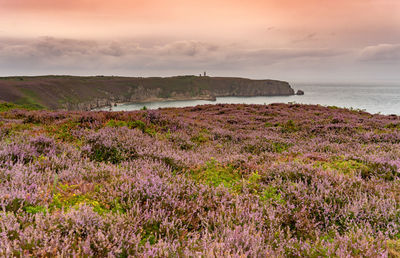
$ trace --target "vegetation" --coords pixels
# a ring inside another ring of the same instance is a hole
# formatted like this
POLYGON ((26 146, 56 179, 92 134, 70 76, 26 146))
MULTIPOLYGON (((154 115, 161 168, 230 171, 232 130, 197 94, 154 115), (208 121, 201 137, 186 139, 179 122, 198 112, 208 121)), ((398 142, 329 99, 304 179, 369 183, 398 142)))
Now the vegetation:
POLYGON ((90 110, 95 108, 109 106, 116 102, 144 102, 150 99, 212 99, 220 95, 224 96, 232 94, 253 95, 293 95, 294 91, 288 83, 274 80, 253 80, 242 78, 218 77, 180 76, 162 78, 157 76, 148 78, 136 77, 98 76, 89 77, 67 76, 37 76, 35 77, 0 77, 0 99, 20 105, 26 105, 37 109, 39 108, 77 110, 90 110))
POLYGON ((43 106, 37 104, 33 104, 29 103, 30 104, 24 104, 20 105, 12 103, 4 102, 0 102, 0 112, 3 112, 17 109, 34 110, 38 110, 43 109, 43 106))
POLYGON ((73 256, 84 257, 118 256, 161 257, 199 256, 248 257, 363 257, 400 256, 400 116, 372 115, 362 111, 310 105, 289 104, 255 105, 208 105, 176 109, 142 110, 131 112, 75 112, 19 109, 19 105, 3 103, 1 107, 0 142, 0 256, 9 257, 73 256))

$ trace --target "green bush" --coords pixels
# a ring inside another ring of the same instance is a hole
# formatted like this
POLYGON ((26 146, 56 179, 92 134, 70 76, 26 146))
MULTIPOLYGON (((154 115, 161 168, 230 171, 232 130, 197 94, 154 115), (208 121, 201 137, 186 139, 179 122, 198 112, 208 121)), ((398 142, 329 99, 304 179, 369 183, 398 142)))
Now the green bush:
POLYGON ((3 103, 0 103, 0 112, 6 112, 12 110, 18 109, 33 110, 37 110, 44 109, 44 107, 38 104, 17 104, 5 102, 1 102, 3 103))
POLYGON ((200 169, 196 170, 191 173, 192 178, 196 180, 216 187, 219 186, 223 186, 232 190, 236 192, 240 191, 242 187, 240 183, 242 177, 239 170, 235 169, 233 165, 223 165, 212 159, 211 161, 207 162, 205 166, 200 169))
POLYGON ((282 197, 280 193, 278 193, 278 189, 275 187, 270 186, 270 187, 265 188, 261 193, 260 196, 260 200, 263 201, 271 203, 280 204, 284 204, 286 203, 284 199, 282 197))
POLYGON ((136 128, 140 130, 144 133, 151 135, 155 135, 155 133, 156 133, 154 129, 148 127, 144 122, 140 120, 130 121, 125 121, 117 120, 111 119, 113 120, 109 120, 105 125, 105 126, 117 128, 115 127, 129 127, 127 128, 132 129, 136 128))

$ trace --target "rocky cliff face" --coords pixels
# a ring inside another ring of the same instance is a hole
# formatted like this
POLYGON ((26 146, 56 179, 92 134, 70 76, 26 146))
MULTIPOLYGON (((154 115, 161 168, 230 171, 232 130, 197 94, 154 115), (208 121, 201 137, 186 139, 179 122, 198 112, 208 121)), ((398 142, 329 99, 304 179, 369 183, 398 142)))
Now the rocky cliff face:
POLYGON ((244 96, 248 97, 255 96, 262 96, 293 95, 294 91, 291 87, 287 82, 267 80, 251 80, 240 79, 231 81, 226 87, 213 87, 212 92, 216 97, 231 96, 244 96))
POLYGON ((78 103, 65 103, 62 107, 62 109, 71 110, 88 110, 99 109, 97 108, 112 106, 118 103, 138 103, 159 101, 178 100, 205 100, 216 101, 216 95, 207 90, 204 90, 199 93, 195 94, 191 94, 190 91, 180 92, 173 91, 168 94, 168 96, 163 96, 161 88, 155 88, 153 89, 140 86, 127 94, 121 95, 111 95, 106 98, 96 98, 91 100, 78 103))
POLYGON ((82 110, 89 110, 112 105, 116 103, 161 101, 166 100, 193 100, 197 99, 214 100, 218 97, 229 96, 264 96, 293 95, 294 91, 287 82, 271 80, 253 80, 242 78, 182 76, 163 78, 158 77, 146 78, 122 77, 83 77, 61 76, 45 76, 41 77, 16 77, 0 78, 0 100, 18 102, 30 101, 51 109, 82 110), (14 94, 4 94, 8 92, 14 94))

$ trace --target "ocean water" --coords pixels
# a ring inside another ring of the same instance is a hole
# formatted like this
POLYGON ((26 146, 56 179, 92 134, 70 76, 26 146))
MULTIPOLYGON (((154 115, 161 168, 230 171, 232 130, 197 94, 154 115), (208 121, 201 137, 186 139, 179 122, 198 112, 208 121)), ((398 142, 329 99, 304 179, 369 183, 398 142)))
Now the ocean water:
POLYGON ((185 101, 174 101, 152 102, 136 104, 123 104, 112 108, 113 111, 120 111, 139 110, 145 106, 149 109, 154 109, 172 107, 183 107, 200 105, 205 104, 230 103, 262 104, 279 103, 287 103, 292 102, 306 104, 318 104, 326 106, 333 106, 358 109, 364 110, 373 114, 377 113, 386 114, 395 114, 400 115, 400 83, 387 85, 381 84, 325 84, 291 84, 296 91, 300 89, 305 91, 305 95, 299 96, 282 96, 260 97, 221 97, 214 101, 197 100, 185 101))

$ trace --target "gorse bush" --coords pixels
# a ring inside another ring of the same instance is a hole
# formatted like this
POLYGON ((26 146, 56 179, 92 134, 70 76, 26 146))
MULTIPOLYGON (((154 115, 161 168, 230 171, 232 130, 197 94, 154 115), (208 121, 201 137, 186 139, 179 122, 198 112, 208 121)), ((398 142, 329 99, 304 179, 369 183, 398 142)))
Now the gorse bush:
POLYGON ((5 107, 0 125, 0 256, 9 257, 75 256, 80 257, 303 257, 397 257, 400 252, 400 200, 399 196, 400 164, 400 117, 394 116, 372 115, 361 111, 309 105, 230 105, 218 104, 177 109, 143 110, 131 112, 76 112, 23 110, 5 107))

